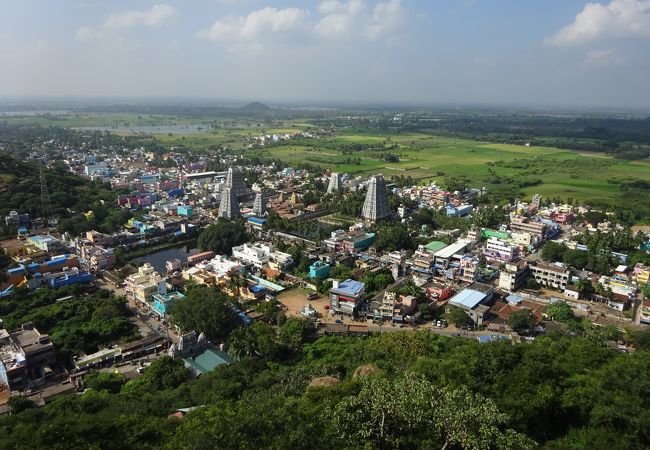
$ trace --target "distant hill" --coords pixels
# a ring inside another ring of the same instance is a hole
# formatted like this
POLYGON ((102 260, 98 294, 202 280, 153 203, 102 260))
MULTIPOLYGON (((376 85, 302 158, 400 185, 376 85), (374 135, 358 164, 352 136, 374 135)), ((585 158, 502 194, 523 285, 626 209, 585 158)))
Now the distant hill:
POLYGON ((272 110, 269 106, 257 101, 256 101, 249 103, 239 108, 240 110, 248 112, 266 112, 272 110))

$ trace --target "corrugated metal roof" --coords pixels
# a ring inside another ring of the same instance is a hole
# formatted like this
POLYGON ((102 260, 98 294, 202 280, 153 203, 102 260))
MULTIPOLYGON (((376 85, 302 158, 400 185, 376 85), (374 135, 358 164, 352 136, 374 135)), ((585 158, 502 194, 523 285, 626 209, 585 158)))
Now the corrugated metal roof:
POLYGON ((486 294, 482 292, 470 289, 464 289, 449 300, 449 304, 461 307, 465 309, 472 309, 476 307, 486 296, 486 294))

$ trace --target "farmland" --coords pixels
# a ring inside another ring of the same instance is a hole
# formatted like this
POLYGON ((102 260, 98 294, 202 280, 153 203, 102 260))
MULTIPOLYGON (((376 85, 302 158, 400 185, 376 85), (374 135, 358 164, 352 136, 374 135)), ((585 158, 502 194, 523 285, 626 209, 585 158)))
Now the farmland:
POLYGON ((422 181, 433 180, 439 181, 451 177, 465 179, 469 186, 497 188, 513 180, 534 185, 521 188, 526 195, 537 193, 547 196, 589 201, 614 199, 620 192, 620 182, 636 180, 650 181, 650 162, 618 160, 602 154, 581 153, 548 147, 539 147, 489 143, 412 133, 399 135, 366 135, 340 134, 312 145, 289 145, 263 149, 248 150, 246 154, 278 159, 288 164, 298 165, 307 163, 342 172, 357 174, 382 173, 386 176, 408 176, 422 181), (375 151, 360 151, 345 155, 333 149, 337 144, 350 143, 372 144, 385 142, 388 138, 394 146, 389 152, 399 155, 399 162, 388 162, 378 158, 379 154, 375 151), (358 163, 348 163, 350 157, 359 158, 358 163))
MULTIPOLYGON (((650 160, 630 160, 616 159, 602 152, 596 153, 583 149, 589 142, 583 139, 579 151, 560 149, 550 146, 531 146, 493 143, 467 139, 440 136, 427 132, 409 132, 366 127, 338 126, 332 135, 318 139, 298 139, 263 148, 248 148, 246 138, 263 134, 291 134, 318 127, 314 121, 303 117, 284 118, 239 114, 226 117, 218 115, 180 115, 88 112, 79 113, 0 117, 0 121, 10 125, 36 125, 75 128, 100 127, 114 134, 125 136, 142 136, 144 146, 152 138, 165 149, 172 147, 201 150, 214 150, 224 146, 241 151, 245 156, 279 160, 288 165, 299 166, 307 164, 353 174, 382 173, 389 178, 395 176, 410 177, 419 182, 455 180, 470 187, 488 187, 490 191, 529 197, 533 194, 598 203, 618 202, 624 196, 621 183, 650 182, 650 160)), ((650 202, 648 190, 634 189, 632 198, 650 202)), ((537 140, 543 143, 557 142, 558 137, 548 136, 537 140)))

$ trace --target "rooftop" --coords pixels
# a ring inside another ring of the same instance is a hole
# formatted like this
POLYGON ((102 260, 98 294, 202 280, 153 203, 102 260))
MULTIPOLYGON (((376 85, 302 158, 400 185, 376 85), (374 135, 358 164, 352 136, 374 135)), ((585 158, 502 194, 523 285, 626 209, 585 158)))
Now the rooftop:
POLYGON ((361 282, 356 281, 348 279, 339 284, 338 288, 332 288, 331 290, 341 294, 354 296, 358 295, 364 288, 365 284, 361 282))
POLYGON ((463 250, 468 246, 468 242, 464 240, 460 240, 436 252, 435 255, 436 257, 445 258, 450 258, 455 254, 463 250))
POLYGON ((469 287, 461 291, 449 300, 449 304, 466 309, 474 309, 488 296, 490 291, 485 289, 486 285, 482 285, 481 283, 474 283, 469 287))
POLYGON ((195 357, 191 358, 184 358, 184 364, 200 374, 201 374, 213 371, 216 367, 232 363, 232 358, 227 353, 211 348, 207 348, 195 357))

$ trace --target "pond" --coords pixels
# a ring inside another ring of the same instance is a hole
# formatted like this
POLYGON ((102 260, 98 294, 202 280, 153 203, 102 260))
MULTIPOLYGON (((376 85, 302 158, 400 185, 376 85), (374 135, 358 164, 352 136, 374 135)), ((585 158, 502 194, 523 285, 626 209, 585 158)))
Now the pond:
POLYGON ((167 260, 178 259, 183 263, 187 263, 187 257, 200 252, 200 248, 198 250, 196 241, 191 241, 191 242, 175 247, 160 250, 144 256, 134 259, 134 264, 139 266, 145 263, 150 263, 157 271, 162 273, 166 271, 165 265, 167 260))

